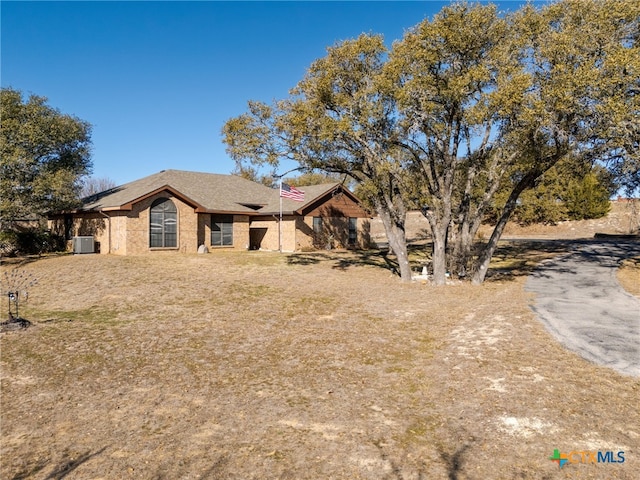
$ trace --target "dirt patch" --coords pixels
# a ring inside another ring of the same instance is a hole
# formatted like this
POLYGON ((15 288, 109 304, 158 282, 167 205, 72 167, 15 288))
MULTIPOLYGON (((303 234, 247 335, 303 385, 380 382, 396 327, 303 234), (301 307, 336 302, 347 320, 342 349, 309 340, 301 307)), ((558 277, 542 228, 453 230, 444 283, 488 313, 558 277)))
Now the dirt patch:
MULTIPOLYGON (((594 238, 595 234, 621 235, 636 234, 640 228, 640 201, 612 201, 609 213, 604 217, 596 219, 569 221, 563 221, 553 225, 534 224, 527 226, 522 226, 512 222, 508 223, 503 234, 503 238, 530 238, 553 239, 581 239, 594 238)), ((479 233, 486 238, 490 236, 492 229, 487 225, 483 225, 479 233)))
POLYGON ((623 262, 617 273, 617 279, 625 290, 629 293, 639 298, 640 298, 640 257, 635 257, 637 258, 628 259, 623 262))
POLYGON ((632 479, 639 470, 640 418, 637 408, 639 381, 591 364, 561 347, 535 318, 523 286, 528 263, 521 274, 496 275, 481 288, 463 284, 442 288, 420 283, 400 284, 383 257, 344 253, 291 255, 259 252, 205 254, 126 257, 88 255, 41 259, 21 266, 39 279, 20 313, 35 324, 29 329, 1 334, 2 429, 0 478, 144 478, 284 478, 415 479, 557 478, 562 474, 597 479, 632 479), (563 452, 591 450, 625 451, 624 464, 570 464, 561 469, 549 459, 555 448, 563 452))
POLYGON ((27 328, 31 326, 31 322, 25 319, 21 318, 11 318, 5 321, 0 322, 0 333, 14 330, 18 330, 27 328))

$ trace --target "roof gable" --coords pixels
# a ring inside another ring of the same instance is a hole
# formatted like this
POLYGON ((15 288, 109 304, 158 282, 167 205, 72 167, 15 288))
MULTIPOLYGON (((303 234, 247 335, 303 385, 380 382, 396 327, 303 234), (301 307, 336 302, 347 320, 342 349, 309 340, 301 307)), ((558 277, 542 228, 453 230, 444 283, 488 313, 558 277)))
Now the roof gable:
POLYGON ((252 215, 271 215, 279 213, 281 202, 283 214, 304 214, 317 206, 319 202, 325 201, 338 191, 349 196, 354 202, 359 203, 358 199, 339 183, 333 183, 300 187, 305 194, 305 202, 299 202, 286 198, 279 198, 279 190, 233 175, 216 174, 175 170, 164 170, 160 172, 86 198, 80 211, 104 211, 131 210, 135 204, 162 191, 166 191, 193 207, 198 213, 232 213, 252 215))
POLYGON ((255 212, 255 206, 260 206, 268 204, 275 191, 263 185, 234 175, 228 175, 172 170, 165 170, 158 173, 123 185, 84 199, 82 210, 130 210, 132 205, 154 194, 164 190, 168 191, 192 206, 199 212, 255 212))
MULTIPOLYGON (((330 198, 338 192, 346 194, 354 201, 359 204, 359 200, 347 189, 342 184, 335 182, 324 184, 295 187, 304 192, 304 201, 300 202, 286 198, 282 198, 282 211, 286 214, 298 214, 303 215, 314 208, 319 204, 330 198)), ((276 195, 271 201, 260 210, 260 214, 275 214, 280 212, 280 200, 278 190, 276 190, 276 195)))

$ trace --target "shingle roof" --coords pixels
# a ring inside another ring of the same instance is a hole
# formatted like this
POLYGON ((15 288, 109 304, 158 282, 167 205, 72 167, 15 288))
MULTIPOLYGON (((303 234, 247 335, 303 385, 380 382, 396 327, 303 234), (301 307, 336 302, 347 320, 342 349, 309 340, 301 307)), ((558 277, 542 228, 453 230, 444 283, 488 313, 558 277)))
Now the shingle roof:
MULTIPOLYGON (((282 199, 282 203, 283 213, 290 213, 304 209, 308 205, 335 188, 340 184, 336 183, 329 183, 327 184, 314 185, 297 187, 296 188, 304 192, 304 202, 300 202, 285 198, 282 199)), ((260 209, 259 213, 264 214, 275 214, 279 212, 279 191, 274 189, 275 195, 270 200, 270 202, 260 209)))
MULTIPOLYGON (((196 208, 206 211, 263 214, 273 214, 279 212, 279 191, 238 176, 174 170, 163 170, 163 171, 86 198, 81 210, 86 211, 115 210, 122 209, 152 193, 166 188, 194 204, 196 208)), ((305 202, 298 202, 283 198, 283 213, 290 213, 303 208, 336 187, 337 183, 300 187, 305 193, 305 202)))
POLYGON ((174 170, 164 170, 160 172, 109 190, 85 199, 83 210, 117 209, 131 203, 155 191, 166 187, 170 187, 203 208, 209 210, 216 210, 233 212, 256 211, 246 205, 264 205, 268 203, 273 195, 273 190, 265 186, 238 176, 174 170))

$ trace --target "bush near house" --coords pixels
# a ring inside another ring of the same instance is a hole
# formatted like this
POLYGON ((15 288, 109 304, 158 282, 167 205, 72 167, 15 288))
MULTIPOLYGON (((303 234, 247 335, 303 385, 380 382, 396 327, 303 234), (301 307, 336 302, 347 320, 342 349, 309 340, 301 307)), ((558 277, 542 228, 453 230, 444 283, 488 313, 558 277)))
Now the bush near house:
POLYGON ((64 251, 66 247, 64 238, 41 228, 31 228, 23 230, 8 230, 0 232, 0 255, 5 256, 30 255, 60 251, 64 251))

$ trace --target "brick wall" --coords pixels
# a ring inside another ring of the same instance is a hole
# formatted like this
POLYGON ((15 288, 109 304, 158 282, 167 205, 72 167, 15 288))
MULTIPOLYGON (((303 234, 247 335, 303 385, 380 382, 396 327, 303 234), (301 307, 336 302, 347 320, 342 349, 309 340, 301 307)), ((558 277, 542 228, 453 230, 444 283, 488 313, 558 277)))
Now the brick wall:
POLYGON ((249 217, 244 215, 234 215, 233 238, 234 248, 237 249, 247 250, 249 247, 249 232, 250 224, 249 217))
POLYGON ((198 214, 195 213, 194 208, 184 203, 167 192, 162 192, 145 199, 133 205, 133 209, 127 213, 125 254, 139 254, 159 250, 170 250, 186 253, 196 253, 198 246, 198 214), (151 204, 159 198, 169 198, 175 205, 178 212, 178 235, 176 248, 158 249, 150 249, 149 244, 149 217, 151 204))
MULTIPOLYGON (((66 221, 64 215, 56 216, 48 220, 48 227, 55 235, 65 236, 69 241, 72 237, 79 236, 93 236, 96 243, 96 251, 103 253, 108 253, 109 239, 109 219, 98 213, 87 213, 85 214, 80 214, 70 217, 66 221)), ((72 248, 71 242, 69 242, 67 247, 72 248)))
MULTIPOLYGON (((72 222, 71 235, 93 235, 100 246, 100 252, 121 255, 132 255, 152 252, 160 250, 193 253, 203 244, 211 251, 226 249, 246 250, 253 243, 266 250, 278 250, 280 245, 278 220, 272 216, 256 217, 233 215, 233 247, 215 247, 211 245, 211 214, 196 213, 193 207, 185 203, 168 192, 161 192, 134 204, 131 211, 106 212, 109 218, 99 213, 75 214, 72 222), (176 248, 150 248, 149 220, 151 204, 161 198, 169 198, 177 208, 178 235, 176 248)), ((369 246, 370 220, 362 209, 346 195, 339 195, 314 208, 304 217, 297 215, 284 215, 281 227, 282 251, 296 251, 316 247, 325 248, 326 238, 318 239, 313 230, 313 216, 322 216, 327 233, 333 235, 334 247, 346 247, 348 243, 348 218, 357 218, 358 230, 357 247, 364 248, 369 246)), ((65 232, 64 216, 60 216, 51 222, 53 228, 65 232)))
POLYGON ((233 246, 212 246, 211 241, 212 214, 199 214, 198 232, 199 244, 203 244, 208 247, 210 251, 221 249, 229 249, 244 250, 248 249, 249 243, 249 217, 245 215, 233 215, 233 246))
MULTIPOLYGON (((196 253, 199 245, 205 244, 210 250, 220 248, 247 249, 249 244, 249 217, 245 215, 233 215, 233 247, 211 247, 211 214, 197 214, 192 207, 167 193, 161 193, 135 204, 131 211, 106 212, 105 215, 98 213, 78 213, 73 215, 69 231, 70 236, 94 236, 98 250, 101 254, 132 255, 146 253, 160 250, 188 253, 196 253), (149 248, 149 217, 151 204, 159 198, 169 198, 176 206, 178 213, 178 229, 177 248, 149 248)), ((57 234, 64 235, 66 227, 64 216, 60 215, 49 220, 49 228, 57 234)))
MULTIPOLYGON (((332 248, 349 248, 348 241, 349 226, 348 221, 348 217, 340 216, 330 216, 322 215, 323 210, 316 210, 315 213, 323 219, 323 229, 319 236, 313 230, 313 216, 300 217, 298 220, 297 233, 297 240, 298 250, 302 250, 310 248, 314 248, 325 249, 331 237, 332 248)), ((371 219, 367 218, 350 217, 357 218, 356 223, 357 234, 355 248, 365 249, 371 247, 371 237, 370 233, 371 225, 371 219)), ((335 210, 330 213, 336 214, 335 210)))
MULTIPOLYGON (((264 234, 261 238, 260 248, 264 250, 270 250, 277 251, 279 248, 279 234, 278 221, 272 217, 264 217, 262 218, 253 218, 250 224, 251 229, 262 229, 264 234)), ((281 227, 282 231, 282 251, 292 251, 296 250, 296 216, 291 216, 284 215, 281 227)))

